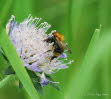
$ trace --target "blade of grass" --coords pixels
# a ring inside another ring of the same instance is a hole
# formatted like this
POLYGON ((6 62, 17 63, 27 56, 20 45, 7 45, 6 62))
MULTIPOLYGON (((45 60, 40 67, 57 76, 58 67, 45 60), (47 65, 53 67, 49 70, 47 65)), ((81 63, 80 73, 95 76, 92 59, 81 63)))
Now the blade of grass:
POLYGON ((98 61, 98 59, 96 60, 95 56, 94 54, 95 48, 96 50, 97 45, 96 45, 100 38, 100 29, 97 29, 93 35, 93 36, 90 43, 87 51, 85 56, 81 67, 79 71, 77 72, 76 73, 74 77, 73 75, 71 79, 70 80, 69 87, 68 85, 68 90, 66 90, 66 99, 68 98, 69 99, 75 99, 73 98, 78 99, 82 99, 84 95, 84 93, 88 91, 88 90, 92 84, 95 78, 95 74, 94 76, 93 72, 97 72, 98 69, 95 70, 96 65, 96 61, 97 61, 98 61))
POLYGON ((12 66, 16 73, 16 74, 22 83, 24 87, 29 95, 29 97, 30 95, 32 99, 38 99, 39 98, 37 93, 32 83, 30 78, 29 77, 29 76, 26 71, 23 65, 23 64, 17 54, 15 49, 12 44, 8 36, 5 31, 4 31, 0 33, 0 41, 1 47, 2 47, 4 51, 12 66))
POLYGON ((86 53, 85 57, 87 61, 87 58, 89 54, 90 56, 90 51, 94 49, 96 46, 95 46, 100 39, 101 26, 100 24, 100 29, 96 29, 93 35, 87 50, 86 53))
POLYGON ((3 25, 4 21, 7 21, 5 20, 4 20, 7 16, 8 15, 13 3, 13 0, 7 0, 1 11, 0 18, 0 27, 3 25))

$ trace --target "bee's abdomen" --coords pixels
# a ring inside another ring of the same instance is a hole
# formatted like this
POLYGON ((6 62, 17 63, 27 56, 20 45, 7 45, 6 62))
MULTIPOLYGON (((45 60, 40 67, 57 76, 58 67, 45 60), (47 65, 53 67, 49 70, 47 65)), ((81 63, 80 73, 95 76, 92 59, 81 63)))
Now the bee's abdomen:
POLYGON ((64 51, 64 49, 62 49, 59 45, 56 44, 54 50, 55 53, 60 53, 61 55, 64 51))

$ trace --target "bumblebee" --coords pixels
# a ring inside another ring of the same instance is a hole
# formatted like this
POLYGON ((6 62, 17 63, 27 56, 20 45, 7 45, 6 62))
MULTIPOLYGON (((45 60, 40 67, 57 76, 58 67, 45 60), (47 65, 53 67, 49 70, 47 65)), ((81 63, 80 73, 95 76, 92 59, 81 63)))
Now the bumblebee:
MULTIPOLYGON (((69 53, 71 53, 71 51, 68 47, 66 43, 64 41, 64 36, 61 34, 57 32, 53 32, 55 33, 52 33, 52 36, 47 38, 45 41, 48 43, 52 43, 53 42, 54 43, 52 48, 53 52, 53 55, 51 59, 52 61, 55 57, 56 58, 61 55, 64 51, 65 49, 68 50, 69 53)), ((50 51, 51 51, 51 50, 50 49, 50 51)))

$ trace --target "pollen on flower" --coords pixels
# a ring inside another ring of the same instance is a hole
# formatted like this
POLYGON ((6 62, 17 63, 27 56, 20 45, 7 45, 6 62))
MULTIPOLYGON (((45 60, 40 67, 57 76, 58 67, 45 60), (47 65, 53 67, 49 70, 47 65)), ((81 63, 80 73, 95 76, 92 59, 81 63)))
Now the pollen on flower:
MULTIPOLYGON (((17 23, 15 20, 15 16, 12 16, 9 21, 7 25, 6 24, 6 29, 7 33, 9 36, 12 42, 15 47, 17 52, 21 59, 24 64, 25 67, 32 71, 37 72, 42 72, 46 74, 50 74, 55 73, 55 70, 58 70, 66 68, 68 63, 65 63, 62 61, 58 59, 61 58, 66 59, 67 57, 68 56, 64 53, 60 56, 56 58, 51 61, 50 60, 53 55, 53 49, 52 51, 48 51, 52 48, 53 44, 54 43, 48 43, 44 41, 44 40, 48 38, 48 36, 52 35, 53 30, 50 34, 47 34, 47 30, 52 26, 46 22, 40 23, 41 19, 42 18, 33 18, 30 14, 29 17, 22 22, 21 23, 17 23)), ((42 78, 41 82, 44 83, 43 77, 45 77, 46 76, 41 76, 42 78)), ((44 80, 46 81, 45 83, 48 81, 44 80)))

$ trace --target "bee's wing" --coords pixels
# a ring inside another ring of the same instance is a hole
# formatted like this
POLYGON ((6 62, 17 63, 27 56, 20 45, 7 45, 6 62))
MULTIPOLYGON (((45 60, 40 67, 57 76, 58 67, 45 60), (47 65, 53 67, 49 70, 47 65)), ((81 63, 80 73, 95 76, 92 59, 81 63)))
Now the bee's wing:
POLYGON ((73 52, 68 48, 69 49, 67 49, 70 54, 73 52))
POLYGON ((60 42, 59 43, 59 47, 60 45, 62 49, 66 49, 71 55, 72 51, 69 49, 68 44, 63 41, 62 41, 60 42))
POLYGON ((69 48, 68 43, 67 45, 64 41, 65 47, 65 48, 71 55, 72 52, 69 48))

